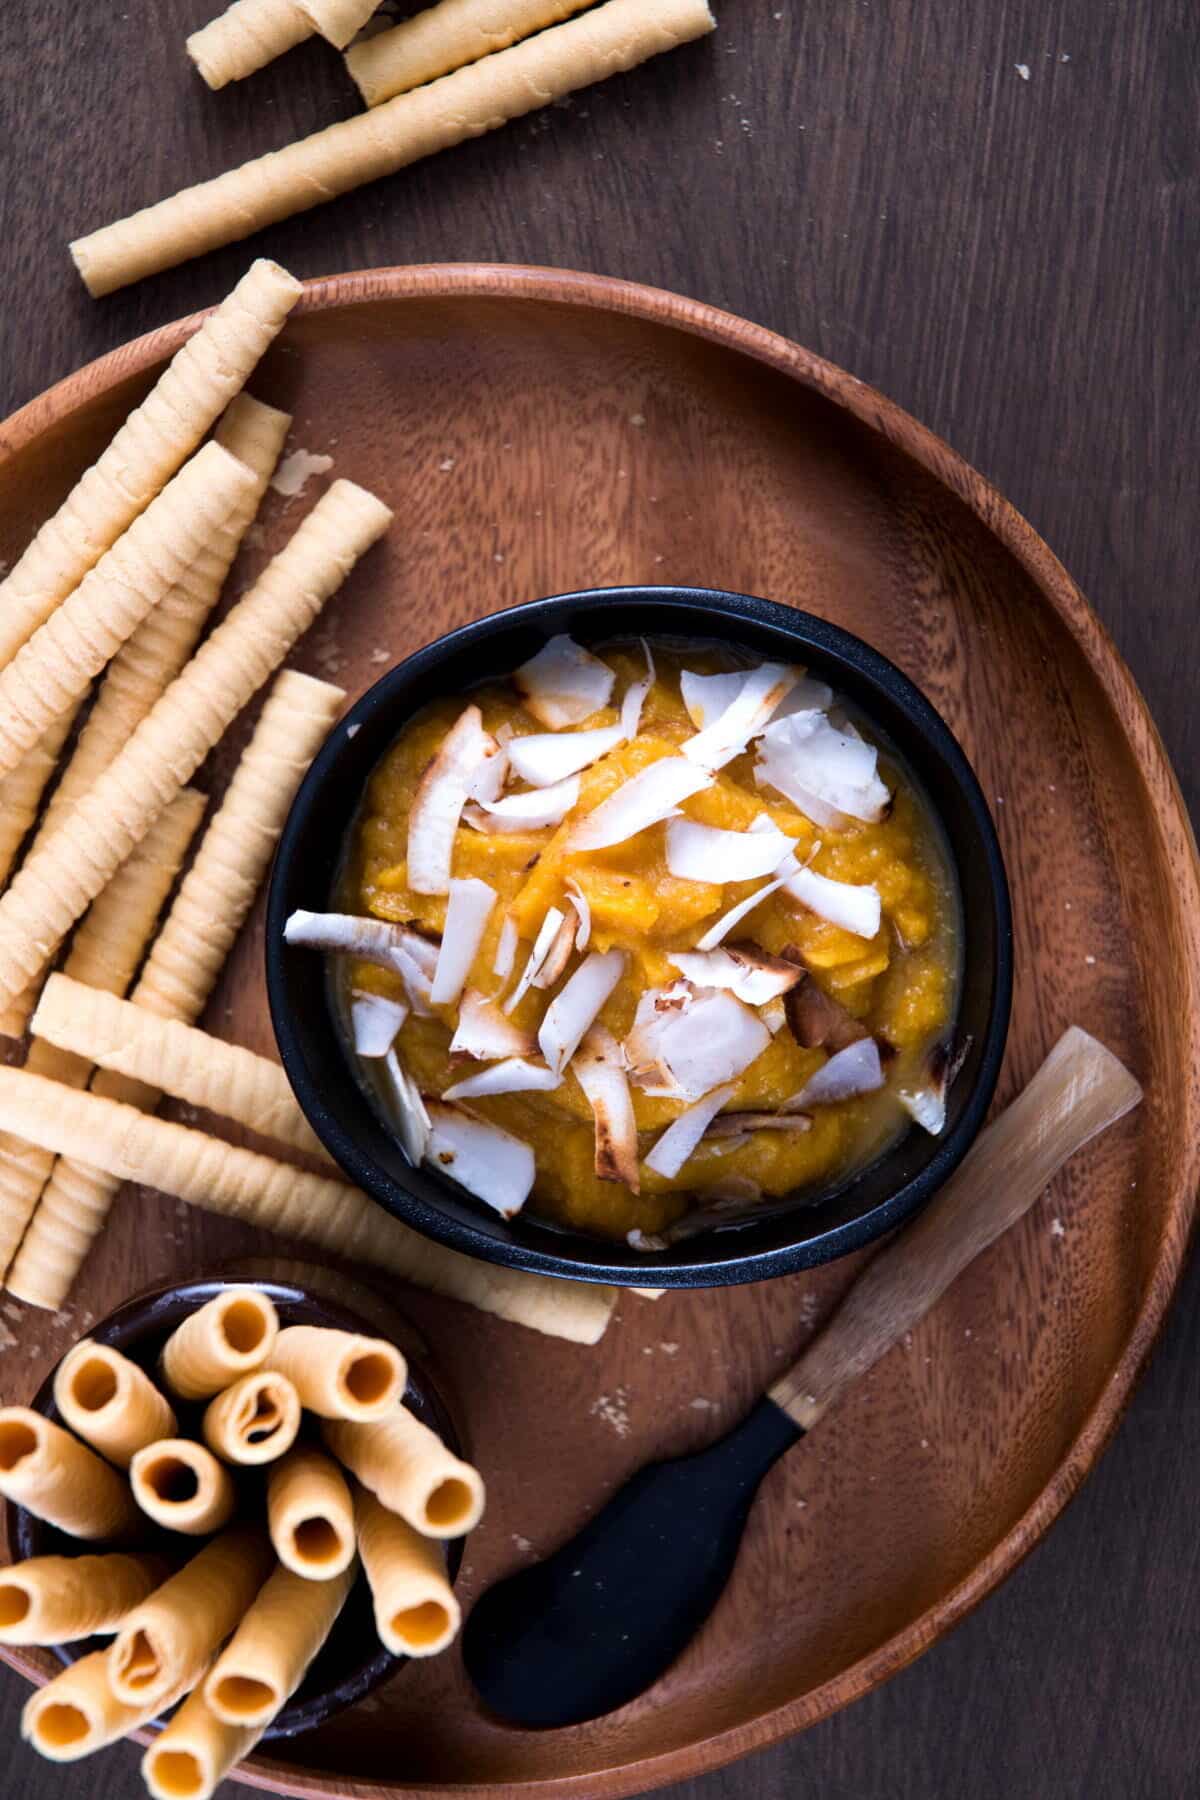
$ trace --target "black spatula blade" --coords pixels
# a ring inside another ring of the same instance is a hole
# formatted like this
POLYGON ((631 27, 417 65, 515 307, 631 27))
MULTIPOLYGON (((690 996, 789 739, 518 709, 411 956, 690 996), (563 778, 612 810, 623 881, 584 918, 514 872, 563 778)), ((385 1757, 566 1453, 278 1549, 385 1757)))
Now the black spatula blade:
POLYGON ((546 1560, 519 1571, 493 1586, 474 1607, 463 1636, 465 1667, 486 1704, 503 1718, 526 1727, 552 1728, 582 1722, 622 1706, 650 1686, 679 1655, 716 1604, 731 1571, 754 1494, 771 1465, 803 1434, 787 1415, 766 1398, 730 1434, 700 1452, 640 1469, 578 1535, 546 1560))

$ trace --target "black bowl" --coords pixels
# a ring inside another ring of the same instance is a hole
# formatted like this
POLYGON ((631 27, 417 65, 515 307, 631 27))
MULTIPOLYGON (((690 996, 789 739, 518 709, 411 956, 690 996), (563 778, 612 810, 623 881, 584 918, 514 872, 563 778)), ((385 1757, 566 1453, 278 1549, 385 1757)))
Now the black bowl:
POLYGON ((405 1223, 447 1246, 502 1265, 568 1278, 643 1286, 701 1287, 757 1280, 820 1264, 865 1245, 913 1214, 960 1163, 983 1122, 999 1073, 1009 1021, 1012 973, 1011 914, 1005 869, 985 800, 960 746, 934 708, 898 669, 861 640, 819 618, 762 599, 704 589, 627 588, 594 590, 544 599, 485 618, 442 637, 389 672, 360 699, 332 734, 303 782, 282 835, 270 887, 266 940, 267 979, 272 1016, 283 1062, 299 1101, 319 1137, 353 1180, 405 1223), (524 1214, 505 1223, 430 1167, 412 1168, 357 1077, 316 953, 286 947, 282 928, 294 909, 330 910, 348 830, 372 772, 411 715, 437 696, 458 693, 515 669, 561 631, 588 645, 639 635, 721 643, 769 659, 801 662, 856 706, 913 770, 940 817, 956 870, 962 904, 963 962, 957 1029, 970 1048, 949 1095, 946 1129, 935 1139, 915 1126, 879 1158, 821 1196, 763 1204, 749 1220, 726 1224, 649 1256, 524 1214))
MULTIPOLYGON (((130 1300, 89 1332, 90 1339, 117 1349, 155 1376, 159 1355, 170 1333, 191 1313, 230 1286, 253 1284, 271 1297, 283 1325, 317 1325, 386 1338, 403 1351, 409 1367, 404 1404, 441 1436, 457 1456, 465 1454, 444 1400, 424 1365, 425 1345, 413 1328, 372 1292, 336 1273, 295 1262, 245 1260, 215 1276, 153 1289, 130 1300)), ((264 1733, 266 1739, 289 1738, 322 1724, 381 1685, 410 1660, 390 1653, 378 1640, 367 1578, 361 1569, 333 1629, 295 1694, 264 1733)), ((15 1558, 55 1554, 71 1555, 104 1547, 69 1537, 12 1502, 5 1502, 7 1539, 15 1558)), ((142 1548, 160 1550, 176 1564, 195 1554, 206 1540, 158 1529, 148 1519, 142 1548)), ((239 1487, 239 1512, 264 1511, 266 1467, 233 1471, 239 1487)), ((199 1439, 203 1404, 174 1403, 182 1435, 199 1439)), ((112 1640, 95 1638, 53 1647, 52 1654, 69 1664, 112 1640)), ((62 1425, 53 1397, 53 1371, 30 1403, 33 1409, 62 1425)), ((453 1539, 444 1546, 451 1580, 461 1564, 464 1539, 453 1539)))

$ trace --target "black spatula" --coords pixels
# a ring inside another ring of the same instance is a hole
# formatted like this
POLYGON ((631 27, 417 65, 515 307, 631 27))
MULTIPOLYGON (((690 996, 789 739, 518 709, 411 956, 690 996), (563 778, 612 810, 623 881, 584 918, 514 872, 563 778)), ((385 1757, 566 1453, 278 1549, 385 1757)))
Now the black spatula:
POLYGON ((463 1634, 465 1666, 486 1704, 506 1719, 527 1727, 555 1727, 582 1722, 623 1705, 652 1684, 684 1649, 716 1603, 730 1573, 756 1489, 774 1462, 817 1422, 838 1395, 920 1320, 968 1263, 1026 1212, 1057 1170, 1078 1148, 1138 1103, 1142 1090, 1121 1063, 1088 1034, 1074 1027, 1064 1035, 1019 1099, 980 1136, 967 1159, 919 1218, 875 1257, 802 1357, 729 1435, 692 1455, 643 1467, 577 1536, 544 1561, 518 1571, 491 1588, 476 1605, 463 1634))

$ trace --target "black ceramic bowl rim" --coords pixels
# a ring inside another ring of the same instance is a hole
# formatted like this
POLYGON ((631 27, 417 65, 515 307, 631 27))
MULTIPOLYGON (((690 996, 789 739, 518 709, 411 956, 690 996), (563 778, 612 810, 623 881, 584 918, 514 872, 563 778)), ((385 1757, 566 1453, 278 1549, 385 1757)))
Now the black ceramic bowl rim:
MULTIPOLYGON (((374 1317, 338 1296, 321 1291, 325 1272, 295 1264, 297 1279, 288 1280, 269 1272, 270 1265, 254 1260, 208 1276, 157 1286, 135 1295, 89 1330, 86 1337, 138 1359, 141 1348, 177 1326, 186 1316, 232 1286, 253 1285, 271 1297, 283 1324, 318 1323, 355 1333, 391 1336, 379 1302, 374 1317)), ((322 1663, 328 1651, 340 1649, 339 1626, 353 1622, 346 1616, 352 1606, 371 1613, 366 1577, 360 1566, 343 1613, 296 1692, 263 1733, 261 1741, 289 1739, 319 1726, 356 1704, 402 1669, 410 1659, 387 1650, 371 1628, 360 1660, 350 1659, 346 1672, 332 1679, 322 1663)), ((408 1355, 409 1381, 404 1401, 460 1455, 463 1449, 443 1398, 427 1370, 408 1355)), ((7 1537, 20 1559, 46 1553, 43 1539, 51 1529, 18 1504, 7 1501, 7 1537)), ((52 1397, 59 1359, 29 1405, 58 1425, 64 1424, 52 1397)), ((110 1639, 88 1639, 51 1647, 50 1653, 67 1665, 110 1639)), ((210 1538, 158 1532, 154 1541, 197 1552, 210 1538)), ((445 1543, 449 1578, 453 1581, 461 1564, 465 1539, 445 1543)), ((157 1733, 166 1720, 155 1717, 144 1729, 157 1733)), ((98 1548, 67 1539, 74 1550, 98 1548)), ((408 1326, 406 1336, 413 1342, 417 1334, 408 1326)), ((341 1284, 343 1277, 329 1276, 329 1281, 341 1284)))
POLYGON ((705 1287, 755 1281, 815 1266, 865 1246, 913 1215, 959 1165, 984 1121, 1000 1071, 1011 1008, 1012 934, 1008 882, 988 807, 966 756, 934 707, 903 673, 869 644, 823 619, 766 599, 702 587, 630 587, 576 591, 525 603, 455 629, 410 656, 375 683, 336 726, 302 783, 282 833, 272 875, 266 921, 266 972, 271 1016, 285 1070, 310 1124, 347 1175, 395 1217, 443 1245, 498 1265, 570 1279, 649 1287, 705 1287), (965 933, 960 1020, 974 982, 982 985, 969 1052, 949 1097, 947 1129, 935 1140, 914 1127, 879 1159, 819 1200, 765 1204, 751 1222, 726 1225, 649 1255, 522 1214, 506 1223, 431 1168, 413 1169, 367 1096, 309 953, 284 945, 283 926, 294 909, 329 910, 344 837, 372 770, 412 714, 431 700, 511 671, 560 631, 586 644, 639 636, 725 642, 741 651, 803 663, 850 699, 894 744, 923 781, 949 838, 963 903, 965 933), (331 809, 342 826, 336 845, 323 815, 331 809), (853 1210, 852 1196, 870 1190, 870 1203, 853 1210))

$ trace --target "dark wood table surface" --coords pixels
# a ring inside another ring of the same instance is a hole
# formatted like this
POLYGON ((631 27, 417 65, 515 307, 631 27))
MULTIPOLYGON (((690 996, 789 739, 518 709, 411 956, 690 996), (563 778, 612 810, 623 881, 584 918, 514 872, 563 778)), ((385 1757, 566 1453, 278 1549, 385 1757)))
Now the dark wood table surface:
MULTIPOLYGON (((875 384, 952 442, 1027 514, 1090 595, 1147 693, 1191 804, 1200 800, 1197 459, 1200 454, 1200 38, 1194 0, 716 0, 717 36, 262 235, 253 245, 306 277, 385 263, 503 259, 602 271, 680 290, 771 325, 875 384)), ((1113 1447, 1054 1532, 1004 1588, 941 1645, 884 1689, 799 1739, 673 1790, 674 1800, 941 1800, 1078 1796, 1096 1800, 1181 1800, 1200 1791, 1200 1542, 1195 1488, 1200 1469, 1200 1274, 1193 1262, 1155 1359, 1113 1447)), ((352 111, 352 93, 334 54, 310 44, 252 80, 213 97, 189 71, 182 38, 214 12, 217 0, 0 0, 0 232, 5 274, 0 312, 0 416, 93 356, 154 325, 221 297, 248 261, 242 245, 97 304, 87 299, 66 255, 67 238, 352 111)), ((69 1772, 38 1764, 15 1740, 24 1684, 0 1669, 0 1793, 121 1800, 143 1791, 128 1746, 69 1772)))

